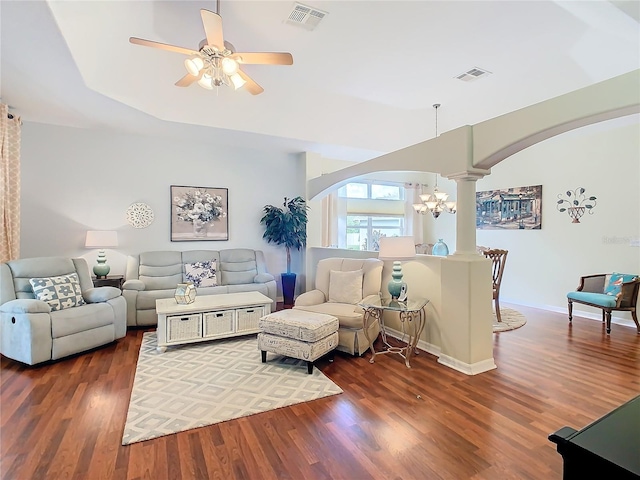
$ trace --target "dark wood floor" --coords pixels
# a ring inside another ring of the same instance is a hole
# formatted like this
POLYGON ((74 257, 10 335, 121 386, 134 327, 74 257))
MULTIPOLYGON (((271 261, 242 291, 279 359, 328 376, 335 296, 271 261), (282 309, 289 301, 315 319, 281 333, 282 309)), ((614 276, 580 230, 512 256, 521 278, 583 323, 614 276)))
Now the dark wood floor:
POLYGON ((337 354, 334 362, 320 361, 321 370, 345 390, 343 394, 123 447, 120 443, 143 330, 131 330, 123 340, 92 352, 39 367, 26 367, 3 357, 0 366, 0 475, 2 479, 336 479, 561 479, 562 459, 546 436, 564 425, 580 428, 640 393, 640 337, 633 328, 613 325, 610 337, 600 322, 576 318, 570 327, 565 316, 517 306, 529 320, 521 329, 494 335, 497 370, 470 377, 438 364, 435 357, 424 353, 412 360, 413 369, 406 369, 399 355, 379 357, 372 366, 367 359, 337 354))

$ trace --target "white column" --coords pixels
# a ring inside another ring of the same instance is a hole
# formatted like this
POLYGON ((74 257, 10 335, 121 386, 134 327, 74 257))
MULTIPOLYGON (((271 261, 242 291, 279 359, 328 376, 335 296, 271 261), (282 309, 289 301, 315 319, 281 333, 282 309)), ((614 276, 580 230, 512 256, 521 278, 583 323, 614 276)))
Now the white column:
POLYGON ((464 173, 448 176, 447 178, 456 180, 457 190, 456 237, 456 246, 455 255, 476 255, 476 181, 485 175, 478 173, 464 172, 464 173))

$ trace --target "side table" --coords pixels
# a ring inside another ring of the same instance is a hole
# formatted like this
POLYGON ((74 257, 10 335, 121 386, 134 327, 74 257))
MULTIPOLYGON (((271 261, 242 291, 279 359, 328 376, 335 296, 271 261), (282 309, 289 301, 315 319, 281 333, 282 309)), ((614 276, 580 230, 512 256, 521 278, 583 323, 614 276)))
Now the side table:
POLYGON ((425 316, 424 307, 429 303, 429 299, 417 298, 413 298, 403 302, 395 300, 382 298, 381 304, 376 304, 360 303, 359 305, 364 309, 363 322, 364 332, 369 344, 372 355, 369 363, 374 363, 376 355, 388 353, 396 353, 402 356, 405 360, 405 364, 407 368, 411 368, 410 363, 410 358, 412 354, 417 354, 417 344, 425 324, 425 316), (404 334, 409 336, 404 347, 391 346, 387 341, 384 320, 384 311, 398 312, 404 334), (374 339, 368 338, 368 328, 373 320, 379 322, 382 337, 386 350, 376 352, 374 348, 374 339))
POLYGON ((105 278, 100 278, 92 277, 92 282, 93 280, 94 287, 110 286, 118 288, 122 290, 122 285, 124 281, 124 275, 115 275, 113 276, 108 276, 105 278))

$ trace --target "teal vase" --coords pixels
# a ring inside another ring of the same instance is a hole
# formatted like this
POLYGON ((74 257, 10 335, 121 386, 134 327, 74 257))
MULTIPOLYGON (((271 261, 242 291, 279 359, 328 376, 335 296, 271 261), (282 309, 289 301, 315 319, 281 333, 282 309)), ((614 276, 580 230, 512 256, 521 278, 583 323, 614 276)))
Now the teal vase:
POLYGON ((445 256, 449 255, 449 251, 448 246, 444 243, 443 239, 439 239, 437 243, 433 246, 432 251, 432 255, 437 256, 445 256))

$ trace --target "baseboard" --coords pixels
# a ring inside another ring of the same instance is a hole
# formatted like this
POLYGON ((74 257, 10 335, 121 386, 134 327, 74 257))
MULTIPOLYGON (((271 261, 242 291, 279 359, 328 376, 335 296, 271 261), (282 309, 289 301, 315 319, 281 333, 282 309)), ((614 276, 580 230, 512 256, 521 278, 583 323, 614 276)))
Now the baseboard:
MULTIPOLYGON (((497 368, 493 358, 488 359, 472 364, 468 364, 449 356, 442 354, 440 347, 424 341, 421 338, 418 343, 418 348, 428 353, 438 357, 438 363, 467 375, 476 375, 497 368)), ((399 331, 386 327, 385 330, 387 335, 400 340, 406 336, 399 331)))
MULTIPOLYGON (((517 305, 539 309, 549 311, 566 315, 568 320, 568 307, 560 307, 549 305, 527 303, 519 301, 514 301, 506 299, 501 299, 501 303, 507 303, 513 305, 517 305)), ((586 312, 580 309, 576 309, 576 305, 574 303, 573 316, 602 322, 602 315, 601 310, 594 307, 594 312, 586 312)), ((613 312, 612 317, 612 324, 616 324, 631 327, 635 329, 636 326, 632 319, 624 318, 617 316, 613 312)))
POLYGON ((452 357, 443 354, 438 358, 438 362, 444 365, 467 375, 476 375, 497 368, 493 358, 488 359, 472 364, 465 363, 452 357))

